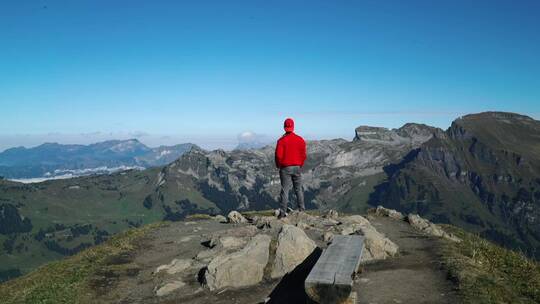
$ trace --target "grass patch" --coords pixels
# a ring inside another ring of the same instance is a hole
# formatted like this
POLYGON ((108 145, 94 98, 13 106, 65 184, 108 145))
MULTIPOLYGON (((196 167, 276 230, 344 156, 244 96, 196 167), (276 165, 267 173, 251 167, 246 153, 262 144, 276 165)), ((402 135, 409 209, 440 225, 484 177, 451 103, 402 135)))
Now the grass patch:
POLYGON ((457 282, 464 303, 540 303, 540 264, 527 258, 524 254, 502 248, 478 236, 449 225, 441 225, 446 231, 452 233, 462 239, 461 243, 445 242, 442 248, 443 267, 448 271, 450 277, 457 282))
POLYGON ((92 247, 77 254, 60 261, 49 263, 26 275, 10 281, 0 284, 0 303, 8 304, 13 303, 86 303, 95 302, 95 292, 96 284, 103 274, 119 273, 132 271, 133 265, 129 263, 129 257, 134 250, 138 248, 138 241, 148 232, 164 224, 156 223, 129 230, 114 236, 103 244, 92 247))

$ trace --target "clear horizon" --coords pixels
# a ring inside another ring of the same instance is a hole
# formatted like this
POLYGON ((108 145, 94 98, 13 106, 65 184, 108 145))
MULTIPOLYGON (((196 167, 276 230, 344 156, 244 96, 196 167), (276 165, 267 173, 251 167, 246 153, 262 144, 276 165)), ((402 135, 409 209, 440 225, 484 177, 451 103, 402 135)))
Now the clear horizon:
POLYGON ((407 122, 423 123, 445 129, 460 115, 488 111, 508 111, 540 118, 540 17, 540 1, 474 1, 433 2, 429 1, 348 2, 308 1, 206 1, 195 3, 104 1, 5 1, 0 4, 0 114, 0 151, 16 146, 34 146, 47 142, 87 144, 101 140, 135 138, 152 147, 192 142, 208 149, 229 149, 237 145, 243 132, 252 132, 266 141, 280 135, 283 120, 288 116, 296 119, 299 133, 309 139, 352 138, 357 125, 368 125, 396 128, 407 122))

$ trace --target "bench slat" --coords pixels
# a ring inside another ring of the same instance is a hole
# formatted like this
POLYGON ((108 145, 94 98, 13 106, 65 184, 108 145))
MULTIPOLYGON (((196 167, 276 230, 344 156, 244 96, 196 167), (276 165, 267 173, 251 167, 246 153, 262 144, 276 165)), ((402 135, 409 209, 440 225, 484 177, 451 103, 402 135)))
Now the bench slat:
POLYGON ((314 300, 320 303, 337 303, 347 298, 352 290, 352 285, 353 281, 352 276, 358 269, 364 246, 364 237, 356 235, 349 235, 345 236, 337 235, 333 240, 329 247, 324 251, 315 265, 309 274, 305 282, 305 288, 308 295, 314 300))

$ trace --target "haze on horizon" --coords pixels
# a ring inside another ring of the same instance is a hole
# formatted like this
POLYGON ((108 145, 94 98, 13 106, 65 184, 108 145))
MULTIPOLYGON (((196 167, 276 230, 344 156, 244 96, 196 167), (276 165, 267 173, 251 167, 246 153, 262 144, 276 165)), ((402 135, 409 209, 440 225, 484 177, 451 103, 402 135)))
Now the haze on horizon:
POLYGON ((384 1, 199 1, 195 3, 160 1, 143 2, 123 1, 1 1, 0 9, 0 151, 13 146, 32 146, 45 142, 88 143, 109 139, 137 138, 149 146, 192 142, 207 148, 232 148, 239 142, 241 134, 248 131, 269 140, 280 135, 283 118, 294 117, 300 133, 311 139, 343 137, 351 140, 355 126, 364 125, 398 127, 407 122, 425 123, 445 129, 459 115, 491 110, 516 112, 540 119, 540 34, 540 2, 536 1, 384 1))

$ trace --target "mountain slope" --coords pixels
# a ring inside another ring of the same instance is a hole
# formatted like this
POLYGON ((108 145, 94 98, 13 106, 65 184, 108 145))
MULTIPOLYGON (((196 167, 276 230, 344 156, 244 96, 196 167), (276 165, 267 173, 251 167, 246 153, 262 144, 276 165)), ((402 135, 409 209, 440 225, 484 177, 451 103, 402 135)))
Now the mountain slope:
POLYGON ((486 237, 512 248, 520 248, 532 255, 540 256, 540 122, 529 117, 511 113, 488 112, 461 117, 456 120, 446 132, 431 139, 402 159, 400 163, 385 167, 387 181, 377 186, 370 198, 370 204, 380 204, 407 212, 417 212, 438 222, 449 223, 477 232, 486 237))

